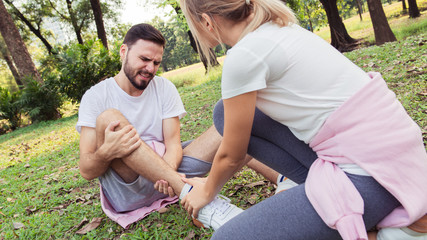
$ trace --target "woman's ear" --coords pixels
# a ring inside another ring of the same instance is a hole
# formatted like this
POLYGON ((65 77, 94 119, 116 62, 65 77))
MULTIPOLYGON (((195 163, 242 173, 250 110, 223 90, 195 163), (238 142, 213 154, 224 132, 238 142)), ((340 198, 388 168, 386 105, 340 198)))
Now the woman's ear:
POLYGON ((213 30, 213 26, 211 17, 209 16, 205 13, 203 13, 202 16, 203 20, 204 18, 203 24, 209 32, 213 30))

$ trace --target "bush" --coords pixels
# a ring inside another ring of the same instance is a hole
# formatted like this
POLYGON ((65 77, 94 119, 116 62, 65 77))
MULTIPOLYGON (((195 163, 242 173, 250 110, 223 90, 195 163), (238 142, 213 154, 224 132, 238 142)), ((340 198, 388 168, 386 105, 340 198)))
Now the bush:
POLYGON ((23 91, 20 99, 18 102, 24 112, 27 112, 33 123, 36 122, 42 121, 59 119, 61 116, 58 109, 60 108, 63 102, 63 98, 59 95, 58 88, 55 82, 55 79, 47 78, 42 84, 34 80, 30 81, 23 91))
POLYGON ((11 93, 8 89, 2 88, 0 86, 0 120, 6 120, 7 120, 7 124, 3 121, 0 125, 0 132, 5 132, 9 130, 9 129, 14 130, 21 125, 21 108, 19 104, 19 100, 21 92, 19 91, 11 93))
POLYGON ((100 41, 87 41, 84 45, 78 44, 73 45, 65 51, 57 56, 53 56, 56 60, 56 69, 59 76, 57 84, 61 93, 65 93, 73 102, 79 102, 85 91, 103 79, 116 75, 121 68, 121 64, 119 52, 119 46, 121 45, 116 44, 113 50, 110 51, 105 48, 100 41))

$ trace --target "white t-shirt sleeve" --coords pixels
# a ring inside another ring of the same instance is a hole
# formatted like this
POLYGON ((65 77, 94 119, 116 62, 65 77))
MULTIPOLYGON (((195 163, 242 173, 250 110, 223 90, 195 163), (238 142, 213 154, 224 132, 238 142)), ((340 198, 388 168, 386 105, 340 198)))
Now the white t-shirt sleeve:
POLYGON ((269 67, 261 58, 256 56, 256 54, 248 49, 242 48, 231 49, 226 58, 223 69, 222 78, 222 98, 225 99, 231 98, 242 94, 266 88, 266 79, 268 79, 269 71, 269 67))
POLYGON ((79 111, 78 116, 78 121, 76 125, 76 129, 80 134, 81 130, 81 127, 90 127, 95 128, 96 126, 96 121, 97 117, 101 112, 99 108, 97 105, 99 97, 96 92, 92 89, 89 89, 89 90, 85 92, 80 103, 79 111))
POLYGON ((179 94, 174 84, 168 80, 164 79, 163 84, 163 94, 161 95, 163 99, 162 104, 162 115, 163 119, 171 118, 174 117, 178 116, 180 119, 186 115, 186 112, 183 104, 179 94))

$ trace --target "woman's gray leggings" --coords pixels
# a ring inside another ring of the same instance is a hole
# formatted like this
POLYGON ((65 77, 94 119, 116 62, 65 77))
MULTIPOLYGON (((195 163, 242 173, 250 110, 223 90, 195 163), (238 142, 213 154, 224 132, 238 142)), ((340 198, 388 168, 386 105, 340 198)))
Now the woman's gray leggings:
MULTIPOLYGON (((225 224, 214 233, 212 239, 256 240, 265 239, 295 240, 300 239, 304 240, 321 239, 329 240, 342 238, 337 231, 328 227, 316 212, 306 196, 304 183, 310 166, 317 158, 316 153, 306 144, 295 137, 287 127, 275 121, 256 109, 250 142, 248 148, 248 154, 296 182, 300 185, 273 196, 253 206, 225 224)), ((400 204, 395 198, 371 177, 367 176, 347 174, 361 195, 364 201, 364 213, 363 217, 367 230, 372 228, 387 215, 400 204)), ((214 110, 213 119, 218 132, 223 133, 224 118, 223 103, 219 101, 214 110)))

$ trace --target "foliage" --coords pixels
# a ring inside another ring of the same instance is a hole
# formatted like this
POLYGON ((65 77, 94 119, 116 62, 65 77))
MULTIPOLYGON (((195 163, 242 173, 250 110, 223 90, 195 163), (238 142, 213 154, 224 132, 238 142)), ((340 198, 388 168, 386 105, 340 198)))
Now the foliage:
POLYGON ((69 48, 56 56, 51 56, 56 63, 55 68, 57 69, 59 77, 56 82, 59 88, 59 92, 64 93, 74 102, 79 102, 85 91, 101 80, 113 76, 118 73, 121 67, 121 63, 119 53, 119 45, 117 43, 111 51, 110 51, 103 47, 102 42, 92 40, 86 42, 84 45, 78 44, 71 45, 69 48))
POLYGON ((46 79, 42 84, 34 80, 29 81, 27 86, 23 91, 22 95, 18 102, 24 112, 27 112, 33 123, 36 122, 49 120, 53 120, 57 119, 61 117, 58 110, 61 106, 63 102, 63 98, 59 94, 57 87, 54 82, 50 79, 46 79))
MULTIPOLYGON (((213 231, 200 229, 193 226, 189 217, 177 204, 168 207, 166 213, 153 213, 143 220, 133 224, 126 230, 107 218, 101 209, 99 201, 99 180, 87 181, 80 177, 77 165, 78 159, 78 145, 79 137, 74 127, 77 120, 77 116, 54 121, 41 122, 15 131, 0 137, 0 238, 9 239, 15 238, 26 239, 162 239, 209 239, 213 231), (98 216, 104 218, 99 227, 83 236, 75 233, 85 224, 98 216)), ((425 139, 427 139, 426 75, 425 70, 427 62, 422 57, 427 45, 425 33, 401 41, 362 49, 345 54, 366 71, 378 71, 382 73, 389 86, 397 95, 409 113, 422 128, 425 139)), ((212 123, 212 108, 220 96, 220 70, 200 82, 199 75, 191 73, 199 70, 203 73, 203 67, 200 63, 197 69, 189 67, 183 71, 175 70, 176 75, 167 77, 175 83, 177 79, 194 78, 178 88, 188 113, 182 121, 182 140, 194 139, 212 123)), ((272 195, 275 186, 253 171, 245 168, 234 176, 223 189, 222 194, 231 198, 232 202, 245 209, 272 195)))
MULTIPOLYGON (((192 224, 190 218, 179 205, 175 204, 168 208, 166 213, 153 213, 143 220, 133 224, 126 230, 107 218, 101 209, 99 201, 99 180, 86 181, 78 174, 79 134, 74 130, 78 116, 74 116, 53 121, 40 122, 0 136, 0 239, 140 239, 209 239, 213 231, 195 228, 192 224), (98 217, 103 217, 101 226, 83 236, 75 232, 92 219, 98 217)), ((421 34, 383 45, 360 49, 345 55, 366 71, 378 71, 382 73, 389 86, 396 94, 409 114, 421 127, 425 143, 427 144, 427 87, 426 70, 427 64, 425 56, 427 43, 425 29, 421 34)), ((203 79, 204 68, 199 63, 196 68, 191 66, 163 74, 177 85, 188 114, 182 121, 182 140, 194 139, 211 124, 212 107, 220 97, 220 69, 216 69, 203 79)), ((273 185, 258 174, 248 169, 242 169, 225 186, 221 193, 231 198, 232 202, 245 209, 272 195, 273 185)), ((55 68, 48 68, 44 74, 51 73, 53 77, 59 74, 55 68)))
POLYGON ((317 0, 312 0, 302 1, 294 0, 288 2, 289 7, 294 11, 299 21, 299 24, 305 28, 313 31, 327 25, 327 20, 326 13, 323 8, 322 4, 317 0))
POLYGON ((5 132, 10 128, 11 130, 15 130, 17 128, 21 125, 21 109, 18 103, 18 101, 20 97, 21 91, 11 92, 7 89, 3 88, 0 87, 0 120, 7 120, 8 122, 9 123, 2 126, 0 126, 0 132, 5 132))
POLYGON ((159 30, 161 31, 167 42, 165 48, 161 66, 164 72, 180 67, 186 66, 195 63, 199 60, 197 55, 192 48, 190 44, 189 38, 186 30, 181 27, 175 16, 170 20, 165 22, 165 21, 158 17, 153 19, 151 24, 159 30))

